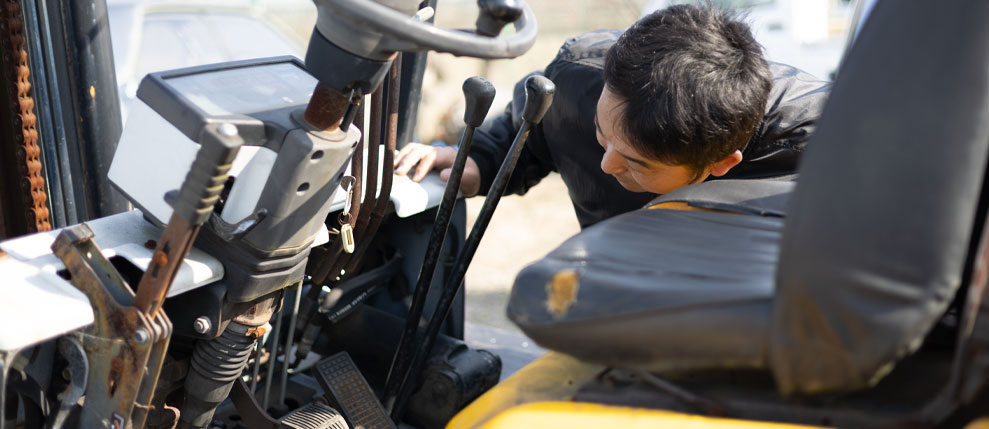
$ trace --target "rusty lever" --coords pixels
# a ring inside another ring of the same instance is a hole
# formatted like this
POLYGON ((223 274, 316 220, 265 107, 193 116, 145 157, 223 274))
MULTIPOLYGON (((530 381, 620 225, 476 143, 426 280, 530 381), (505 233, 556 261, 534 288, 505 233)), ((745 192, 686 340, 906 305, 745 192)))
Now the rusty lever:
POLYGON ((200 228, 208 219, 223 187, 233 160, 243 142, 234 125, 225 123, 206 127, 200 140, 201 147, 173 205, 174 210, 152 256, 152 260, 139 283, 133 305, 148 317, 153 318, 160 308, 175 277, 181 262, 188 253, 200 228))

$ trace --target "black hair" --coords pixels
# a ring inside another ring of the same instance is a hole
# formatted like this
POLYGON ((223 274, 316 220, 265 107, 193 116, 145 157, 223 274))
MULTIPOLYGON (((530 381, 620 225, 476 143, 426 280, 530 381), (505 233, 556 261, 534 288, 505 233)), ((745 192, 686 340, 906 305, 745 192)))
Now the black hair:
POLYGON ((633 147, 644 155, 665 163, 690 167, 699 175, 704 168, 745 147, 763 118, 772 79, 760 45, 754 39, 749 28, 735 13, 710 6, 676 5, 653 13, 639 20, 623 33, 606 54, 603 78, 608 89, 623 100, 623 107, 618 114, 618 128, 633 147))

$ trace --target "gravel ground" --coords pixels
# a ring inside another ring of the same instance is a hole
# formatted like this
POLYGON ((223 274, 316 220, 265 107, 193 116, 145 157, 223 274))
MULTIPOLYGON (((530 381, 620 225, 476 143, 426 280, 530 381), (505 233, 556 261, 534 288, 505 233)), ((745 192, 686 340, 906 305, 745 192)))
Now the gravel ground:
MULTIPOLYGON (((507 196, 502 198, 466 275, 466 321, 515 332, 517 328, 505 317, 505 309, 511 286, 518 272, 528 264, 541 258, 580 229, 565 187, 559 175, 553 173, 523 196, 507 196)), ((485 198, 478 197, 467 200, 468 225, 472 225, 485 198)))

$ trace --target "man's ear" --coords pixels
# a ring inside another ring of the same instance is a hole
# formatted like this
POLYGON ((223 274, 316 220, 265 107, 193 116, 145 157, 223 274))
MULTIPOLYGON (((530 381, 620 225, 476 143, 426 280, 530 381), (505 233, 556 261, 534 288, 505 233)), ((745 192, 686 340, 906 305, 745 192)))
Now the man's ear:
POLYGON ((713 176, 719 177, 724 175, 732 168, 740 163, 743 158, 741 151, 737 150, 728 156, 710 166, 710 174, 713 176))

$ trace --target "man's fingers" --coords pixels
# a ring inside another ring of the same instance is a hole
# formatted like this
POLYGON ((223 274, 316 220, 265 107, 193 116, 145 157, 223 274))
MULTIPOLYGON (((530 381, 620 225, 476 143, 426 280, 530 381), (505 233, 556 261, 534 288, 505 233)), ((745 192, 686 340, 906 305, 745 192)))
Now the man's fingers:
POLYGON ((432 168, 432 164, 435 157, 435 149, 429 146, 417 145, 402 156, 401 161, 395 169, 395 174, 400 175, 406 175, 412 168, 418 164, 420 168, 425 168, 427 172, 432 168))
MULTIPOLYGON (((395 168, 394 173, 397 175, 408 175, 414 166, 416 170, 410 177, 413 181, 421 181, 432 169, 442 170, 444 169, 449 170, 453 165, 457 155, 456 148, 441 146, 428 146, 416 143, 409 143, 398 152, 395 157, 395 168)), ((449 177, 448 171, 444 179, 449 177)))
POLYGON ((404 148, 396 153, 393 164, 394 170, 395 175, 402 175, 406 174, 408 169, 404 166, 408 161, 407 159, 410 153, 409 147, 411 143, 404 148))
POLYGON ((449 168, 454 165, 457 154, 456 148, 448 146, 443 146, 439 147, 435 147, 435 154, 434 169, 440 169, 449 168))
POLYGON ((420 159, 414 175, 412 178, 413 181, 418 182, 422 180, 432 169, 434 167, 434 163, 436 159, 436 151, 432 150, 424 154, 421 159, 420 159))
POLYGON ((397 167, 404 158, 409 154, 413 152, 423 145, 416 143, 410 142, 404 146, 401 150, 397 151, 394 160, 394 166, 397 167))
POLYGON ((481 181, 479 168, 475 162, 468 156, 460 188, 465 197, 470 197, 478 194, 480 187, 480 181, 481 181))
POLYGON ((401 150, 397 152, 394 158, 395 175, 404 175, 418 162, 418 158, 417 154, 423 149, 424 145, 410 142, 404 146, 401 150))
MULTIPOLYGON (((461 179, 460 190, 466 198, 476 195, 479 191, 480 185, 480 177, 479 170, 476 164, 472 159, 468 157, 466 166, 461 179)), ((452 172, 452 168, 445 168, 440 171, 441 180, 448 181, 452 172)))

